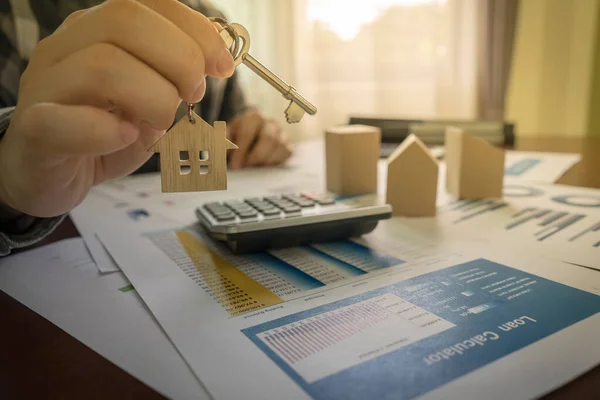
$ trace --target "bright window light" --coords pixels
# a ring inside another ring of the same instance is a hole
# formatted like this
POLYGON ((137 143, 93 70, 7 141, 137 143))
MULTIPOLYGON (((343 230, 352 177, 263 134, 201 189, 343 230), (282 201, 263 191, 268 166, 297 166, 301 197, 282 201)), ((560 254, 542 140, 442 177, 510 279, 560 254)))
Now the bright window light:
POLYGON ((416 6, 426 4, 440 4, 445 2, 445 0, 368 0, 351 2, 347 0, 308 0, 307 9, 307 18, 308 22, 323 24, 326 28, 336 33, 341 40, 348 41, 352 41, 360 32, 363 26, 373 23, 382 14, 386 12, 389 8, 397 6, 416 6))

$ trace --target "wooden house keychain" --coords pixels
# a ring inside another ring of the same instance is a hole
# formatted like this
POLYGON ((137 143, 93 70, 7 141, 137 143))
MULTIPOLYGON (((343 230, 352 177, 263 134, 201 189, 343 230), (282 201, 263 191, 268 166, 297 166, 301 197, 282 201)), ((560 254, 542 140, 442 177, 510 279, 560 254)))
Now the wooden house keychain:
MULTIPOLYGON (((192 104, 188 104, 188 114, 179 120, 169 131, 150 147, 149 151, 160 154, 161 186, 163 192, 183 192, 227 190, 227 150, 238 148, 226 138, 226 122, 217 120, 212 126, 195 113, 192 104)), ((299 123, 305 113, 316 114, 316 108, 301 96, 290 86, 248 54, 250 39, 248 31, 239 24, 231 24, 220 18, 210 18, 221 26, 220 34, 233 57, 235 66, 243 63, 281 93, 290 103, 285 112, 287 123, 299 123)))

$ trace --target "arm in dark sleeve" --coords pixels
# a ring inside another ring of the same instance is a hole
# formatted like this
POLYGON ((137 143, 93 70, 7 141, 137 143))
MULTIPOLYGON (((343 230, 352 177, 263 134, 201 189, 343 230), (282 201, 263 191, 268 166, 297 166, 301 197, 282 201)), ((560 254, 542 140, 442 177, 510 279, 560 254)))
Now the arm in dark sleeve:
POLYGON ((239 81, 239 75, 236 71, 228 80, 224 90, 223 99, 219 113, 218 120, 229 122, 236 116, 250 108, 239 81))

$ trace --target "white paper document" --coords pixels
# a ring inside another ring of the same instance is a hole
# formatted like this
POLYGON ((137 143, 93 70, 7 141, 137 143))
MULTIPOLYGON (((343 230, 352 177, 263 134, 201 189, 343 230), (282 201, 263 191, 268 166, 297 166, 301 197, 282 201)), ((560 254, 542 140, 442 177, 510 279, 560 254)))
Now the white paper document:
POLYGON ((541 152, 535 152, 513 151, 506 151, 505 166, 505 177, 527 181, 542 183, 554 183, 567 171, 581 160, 581 154, 541 152))
POLYGON ((535 184, 507 178, 504 185, 504 196, 500 199, 465 200, 449 202, 438 207, 438 215, 434 218, 402 218, 401 223, 431 240, 441 243, 470 240, 474 244, 485 243, 504 248, 523 248, 547 257, 600 270, 600 190, 563 185, 535 184))
POLYGON ((505 399, 508 387, 515 398, 535 398, 567 382, 600 362, 597 338, 600 333, 600 275, 591 270, 517 254, 497 254, 488 250, 451 252, 424 243, 421 250, 402 242, 412 236, 402 236, 406 228, 389 220, 360 241, 345 241, 234 257, 193 229, 152 232, 132 238, 126 246, 111 235, 99 236, 171 339, 215 399, 284 399, 463 398, 505 399))
POLYGON ((0 259, 0 289, 146 384, 169 398, 178 399, 209 399, 208 395, 126 278, 120 272, 101 276, 81 239, 70 239, 37 249, 0 259))
MULTIPOLYGON (((132 201, 128 201, 121 196, 114 196, 98 187, 94 187, 89 193, 85 200, 70 212, 70 216, 85 242, 100 272, 105 273, 117 272, 119 269, 98 238, 97 232, 103 230, 110 230, 116 235, 123 235, 123 231, 129 234, 146 231, 150 226, 156 226, 156 224, 163 224, 163 226, 175 226, 175 222, 150 209, 132 201)), ((122 236, 125 240, 127 236, 122 236)))

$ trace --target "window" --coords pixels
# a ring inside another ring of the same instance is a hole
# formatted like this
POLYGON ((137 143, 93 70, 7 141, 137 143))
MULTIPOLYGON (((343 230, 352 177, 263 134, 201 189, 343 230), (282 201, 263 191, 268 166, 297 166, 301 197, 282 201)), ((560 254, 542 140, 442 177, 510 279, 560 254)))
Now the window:
POLYGON ((189 163, 190 163, 189 152, 187 151, 178 151, 179 163, 180 163, 179 167, 180 173, 180 175, 187 175, 191 173, 191 167, 189 163))
POLYGON ((191 152, 189 151, 177 151, 177 155, 179 160, 179 165, 180 175, 189 175, 193 171, 202 175, 210 174, 209 150, 202 150, 198 151, 196 150, 191 152), (198 158, 199 159, 195 160, 193 154, 197 154, 198 158), (192 158, 189 156, 192 155, 192 158))
MULTIPOLYGON (((252 54, 297 89, 299 93, 318 108, 318 114, 303 119, 301 124, 285 125, 286 131, 296 138, 316 136, 328 127, 347 123, 350 115, 375 115, 384 117, 446 119, 470 119, 476 117, 479 32, 477 26, 481 4, 488 2, 473 0, 378 0, 358 1, 336 0, 258 0, 254 1, 216 0, 230 20, 239 22, 252 32, 252 54), (280 24, 264 24, 268 21, 280 21, 280 24)), ((264 83, 260 77, 245 68, 239 70, 250 101, 285 124, 280 94, 264 83)))

